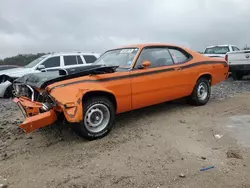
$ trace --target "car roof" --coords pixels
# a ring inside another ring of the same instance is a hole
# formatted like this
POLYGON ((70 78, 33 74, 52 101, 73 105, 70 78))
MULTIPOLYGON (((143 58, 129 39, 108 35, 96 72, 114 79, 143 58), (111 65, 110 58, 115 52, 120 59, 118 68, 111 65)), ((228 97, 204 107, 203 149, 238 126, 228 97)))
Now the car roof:
POLYGON ((145 47, 156 46, 170 46, 174 47, 185 48, 174 44, 160 43, 140 43, 142 44, 138 44, 126 45, 115 48, 113 48, 113 50, 117 49, 126 48, 139 48, 141 49, 145 47))
POLYGON ((216 45, 205 47, 207 48, 220 47, 224 47, 233 46, 237 46, 235 45, 224 44, 222 45, 216 45))
POLYGON ((48 55, 52 56, 56 56, 61 55, 61 56, 66 55, 93 55, 98 56, 102 53, 94 52, 80 52, 76 51, 78 52, 55 52, 47 54, 48 55))

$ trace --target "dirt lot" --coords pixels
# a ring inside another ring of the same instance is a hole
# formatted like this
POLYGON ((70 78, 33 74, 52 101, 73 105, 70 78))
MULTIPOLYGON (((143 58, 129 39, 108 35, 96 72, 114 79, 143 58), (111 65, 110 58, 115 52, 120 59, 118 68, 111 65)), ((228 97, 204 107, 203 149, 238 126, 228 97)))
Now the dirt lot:
POLYGON ((133 187, 150 188, 164 187, 193 188, 216 188, 220 187, 231 188, 250 188, 250 160, 249 137, 249 127, 250 95, 246 93, 231 92, 234 97, 224 97, 223 92, 229 88, 235 92, 235 85, 225 82, 216 87, 213 91, 213 97, 207 105, 202 107, 193 107, 188 105, 183 101, 167 103, 120 115, 117 119, 116 127, 108 136, 100 140, 90 142, 83 140, 70 131, 67 126, 52 126, 27 135, 17 128, 16 124, 21 120, 21 116, 16 106, 9 100, 1 100, 0 113, 0 153, 0 185, 2 180, 8 187, 19 188, 100 188, 129 188, 133 187), (200 167, 215 166, 215 168, 200 172, 200 167), (240 115, 246 115, 242 119, 240 115))

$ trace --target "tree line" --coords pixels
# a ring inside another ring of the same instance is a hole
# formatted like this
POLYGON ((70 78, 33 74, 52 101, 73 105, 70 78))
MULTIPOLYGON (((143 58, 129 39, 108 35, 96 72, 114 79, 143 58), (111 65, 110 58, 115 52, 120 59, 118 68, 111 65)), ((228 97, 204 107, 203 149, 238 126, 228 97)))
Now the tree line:
POLYGON ((35 54, 21 54, 11 57, 6 58, 2 60, 0 58, 0 65, 11 65, 24 66, 28 64, 39 57, 43 55, 45 55, 45 53, 39 53, 35 54))
MULTIPOLYGON (((28 64, 39 57, 43 55, 45 55, 45 53, 39 53, 35 54, 21 54, 11 57, 6 58, 2 60, 0 58, 0 65, 11 65, 24 66, 28 64)), ((250 50, 250 47, 246 45, 243 49, 244 50, 250 50)), ((200 52, 198 53, 202 53, 204 52, 200 52)))

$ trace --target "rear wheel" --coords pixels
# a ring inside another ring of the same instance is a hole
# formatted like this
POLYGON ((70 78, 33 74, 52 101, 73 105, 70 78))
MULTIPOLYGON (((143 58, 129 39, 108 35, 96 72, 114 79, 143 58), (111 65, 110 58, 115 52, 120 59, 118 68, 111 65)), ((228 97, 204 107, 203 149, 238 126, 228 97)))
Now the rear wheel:
POLYGON ((190 104, 198 106, 204 105, 209 101, 211 93, 211 85, 210 87, 209 79, 202 77, 197 81, 197 82, 195 86, 191 95, 190 97, 189 95, 188 101, 190 104))
POLYGON ((82 123, 74 126, 74 131, 80 136, 88 140, 93 140, 101 138, 105 136, 110 132, 113 127, 115 120, 115 110, 114 106, 110 100, 108 98, 104 97, 93 97, 83 102, 83 108, 84 110, 82 123))
POLYGON ((232 72, 232 76, 234 80, 242 80, 244 76, 244 73, 239 71, 235 72, 232 72))

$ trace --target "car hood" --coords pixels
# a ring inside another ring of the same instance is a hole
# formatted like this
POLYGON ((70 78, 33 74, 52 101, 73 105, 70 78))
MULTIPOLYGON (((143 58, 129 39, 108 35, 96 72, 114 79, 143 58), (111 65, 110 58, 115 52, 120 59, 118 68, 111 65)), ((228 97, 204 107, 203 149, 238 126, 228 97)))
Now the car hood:
POLYGON ((97 74, 110 73, 115 72, 116 67, 118 66, 114 66, 94 65, 89 65, 87 66, 75 68, 73 72, 70 72, 70 69, 63 69, 59 71, 44 72, 38 73, 33 73, 25 75, 15 80, 14 83, 23 83, 36 88, 43 89, 47 87, 48 85, 65 80, 67 80, 83 76, 86 76, 90 74, 97 74), (64 73, 68 72, 67 73, 67 74, 64 73))
POLYGON ((20 77, 26 74, 28 74, 34 71, 32 70, 34 69, 28 68, 14 68, 12 69, 11 69, 0 71, 0 75, 6 75, 12 77, 20 77))

